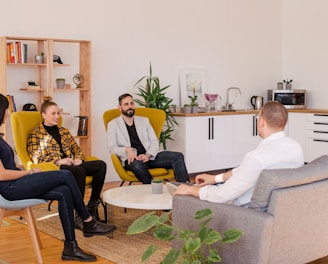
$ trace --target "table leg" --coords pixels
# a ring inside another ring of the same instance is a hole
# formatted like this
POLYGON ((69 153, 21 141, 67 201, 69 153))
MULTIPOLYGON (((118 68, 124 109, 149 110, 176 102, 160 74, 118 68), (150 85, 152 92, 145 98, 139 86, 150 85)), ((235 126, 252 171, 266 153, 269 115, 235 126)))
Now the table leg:
MULTIPOLYGON (((110 224, 114 224, 114 206, 110 204, 106 203, 107 210, 108 214, 108 223, 110 224)), ((114 236, 115 231, 108 236, 112 239, 113 239, 113 234, 114 236)))

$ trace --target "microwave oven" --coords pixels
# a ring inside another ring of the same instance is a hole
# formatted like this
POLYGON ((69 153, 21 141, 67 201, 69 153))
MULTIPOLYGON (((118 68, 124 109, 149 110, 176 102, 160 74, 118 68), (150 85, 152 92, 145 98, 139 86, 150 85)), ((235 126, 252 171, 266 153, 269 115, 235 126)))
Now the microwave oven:
POLYGON ((268 90, 268 101, 278 101, 288 109, 299 109, 306 108, 306 90, 268 90))

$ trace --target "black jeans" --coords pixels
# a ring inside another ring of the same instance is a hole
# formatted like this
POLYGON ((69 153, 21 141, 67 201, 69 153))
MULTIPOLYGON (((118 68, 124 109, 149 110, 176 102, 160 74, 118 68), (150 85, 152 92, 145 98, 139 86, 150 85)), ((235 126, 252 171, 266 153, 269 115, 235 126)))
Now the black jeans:
POLYGON ((100 196, 104 183, 106 172, 107 167, 105 162, 101 160, 95 160, 93 161, 87 161, 78 166, 74 166, 62 165, 60 167, 61 170, 67 170, 71 171, 76 181, 81 193, 82 197, 84 197, 86 180, 86 176, 93 176, 92 185, 92 190, 90 199, 94 199, 99 200, 100 196))
POLYGON ((148 170, 152 168, 161 168, 172 169, 174 170, 175 178, 177 182, 185 182, 189 181, 189 177, 184 160, 183 154, 179 152, 165 151, 161 151, 156 156, 155 160, 150 160, 146 163, 138 160, 134 160, 130 165, 126 160, 125 163, 125 169, 133 171, 136 176, 142 183, 147 184, 151 183, 152 178, 148 170))
POLYGON ((73 209, 75 209, 83 220, 87 219, 90 215, 86 207, 73 175, 68 170, 59 170, 57 171, 49 171, 32 174, 15 180, 9 181, 7 188, 2 188, 1 194, 8 200, 16 200, 38 198, 49 200, 58 200, 58 209, 60 218, 64 232, 66 242, 67 241, 75 241, 74 220, 74 214, 73 209))

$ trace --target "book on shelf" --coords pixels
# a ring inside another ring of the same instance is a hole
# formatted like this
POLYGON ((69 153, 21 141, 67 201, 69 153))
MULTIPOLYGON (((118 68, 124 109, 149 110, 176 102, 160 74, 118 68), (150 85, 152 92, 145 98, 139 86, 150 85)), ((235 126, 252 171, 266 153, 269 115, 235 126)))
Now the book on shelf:
POLYGON ((20 41, 9 41, 11 42, 7 42, 7 62, 10 63, 26 63, 28 62, 27 49, 28 48, 27 44, 24 44, 20 41))
POLYGON ((11 95, 7 95, 7 98, 9 103, 9 107, 8 107, 10 112, 16 112, 17 110, 14 98, 15 97, 11 95))
POLYGON ((75 117, 79 119, 78 124, 77 136, 87 136, 88 128, 88 117, 86 116, 77 116, 75 117))

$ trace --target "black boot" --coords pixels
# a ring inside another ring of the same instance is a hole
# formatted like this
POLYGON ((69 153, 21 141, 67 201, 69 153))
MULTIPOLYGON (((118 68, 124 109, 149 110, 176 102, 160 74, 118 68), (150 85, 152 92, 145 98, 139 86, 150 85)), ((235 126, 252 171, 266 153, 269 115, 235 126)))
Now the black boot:
POLYGON ((96 256, 83 252, 78 246, 76 241, 64 241, 64 249, 62 253, 62 260, 76 260, 84 262, 93 262, 97 260, 96 257, 96 256))
POLYGON ((88 203, 87 207, 90 214, 93 218, 100 222, 102 222, 99 217, 98 209, 99 201, 98 199, 91 198, 89 202, 88 203))
POLYGON ((117 226, 108 224, 101 223, 93 219, 92 221, 88 222, 83 222, 83 232, 85 237, 90 237, 94 235, 100 235, 98 236, 105 235, 106 235, 115 231, 117 226))
POLYGON ((74 221, 74 225, 75 229, 77 229, 83 231, 83 222, 80 216, 76 214, 74 221))

